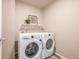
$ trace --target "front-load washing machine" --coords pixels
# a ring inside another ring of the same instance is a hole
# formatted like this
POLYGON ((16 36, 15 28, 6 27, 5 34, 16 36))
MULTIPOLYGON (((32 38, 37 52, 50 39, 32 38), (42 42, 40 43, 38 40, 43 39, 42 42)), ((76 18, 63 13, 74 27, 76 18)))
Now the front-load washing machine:
POLYGON ((42 44, 40 38, 38 38, 39 36, 36 37, 36 33, 20 33, 19 37, 20 35, 19 44, 19 49, 18 53, 19 59, 41 59, 42 57, 42 44), (35 37, 35 38, 34 39, 34 37, 35 37))
POLYGON ((55 42, 54 39, 54 34, 52 33, 42 33, 42 40, 43 46, 42 55, 42 59, 49 57, 49 56, 53 55, 54 51, 55 42))

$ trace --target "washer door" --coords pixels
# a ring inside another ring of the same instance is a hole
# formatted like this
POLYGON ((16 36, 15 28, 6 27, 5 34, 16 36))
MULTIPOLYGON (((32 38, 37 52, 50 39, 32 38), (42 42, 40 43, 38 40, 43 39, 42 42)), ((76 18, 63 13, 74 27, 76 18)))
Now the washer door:
POLYGON ((27 41, 25 45, 26 45, 24 49, 25 58, 28 59, 26 58, 31 59, 33 59, 38 58, 41 54, 42 49, 42 45, 40 41, 28 41, 30 42, 27 41))
POLYGON ((37 43, 33 42, 31 43, 29 43, 25 50, 25 55, 30 58, 34 57, 37 53, 39 49, 39 47, 37 43))

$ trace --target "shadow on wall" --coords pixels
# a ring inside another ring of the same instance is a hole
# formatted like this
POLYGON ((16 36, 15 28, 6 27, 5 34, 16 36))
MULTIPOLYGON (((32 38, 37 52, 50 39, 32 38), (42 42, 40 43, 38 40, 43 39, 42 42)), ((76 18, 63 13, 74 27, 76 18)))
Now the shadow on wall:
POLYGON ((9 59, 15 59, 15 48, 14 50, 15 46, 16 45, 14 45, 11 52, 9 59))
POLYGON ((45 9, 50 6, 50 5, 55 3, 57 0, 52 0, 52 2, 50 2, 46 7, 42 8, 45 9))

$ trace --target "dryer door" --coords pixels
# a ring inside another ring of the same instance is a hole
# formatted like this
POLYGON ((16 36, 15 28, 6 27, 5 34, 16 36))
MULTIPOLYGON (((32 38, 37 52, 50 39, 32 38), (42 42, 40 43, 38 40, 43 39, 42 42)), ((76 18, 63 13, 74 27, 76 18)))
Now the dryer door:
POLYGON ((46 45, 46 50, 49 52, 53 50, 54 48, 54 39, 53 38, 49 38, 48 40, 47 38, 46 45))
POLYGON ((42 46, 41 42, 36 40, 37 41, 33 40, 35 41, 30 40, 32 41, 27 41, 24 47, 24 53, 25 57, 24 55, 25 59, 35 59, 39 58, 39 55, 41 58, 40 54, 41 56, 42 46))
POLYGON ((46 43, 46 47, 49 51, 51 49, 53 44, 53 40, 52 39, 48 39, 46 43))

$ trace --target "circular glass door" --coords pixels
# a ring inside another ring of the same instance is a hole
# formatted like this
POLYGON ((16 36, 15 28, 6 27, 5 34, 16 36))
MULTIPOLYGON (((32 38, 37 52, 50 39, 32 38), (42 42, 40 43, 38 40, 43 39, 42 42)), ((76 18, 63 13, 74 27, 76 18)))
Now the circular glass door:
POLYGON ((51 49, 53 44, 53 40, 52 39, 48 39, 46 43, 46 47, 49 51, 51 49))
POLYGON ((34 57, 37 53, 39 49, 39 47, 37 43, 33 42, 31 43, 26 47, 25 51, 25 55, 30 58, 34 57))

